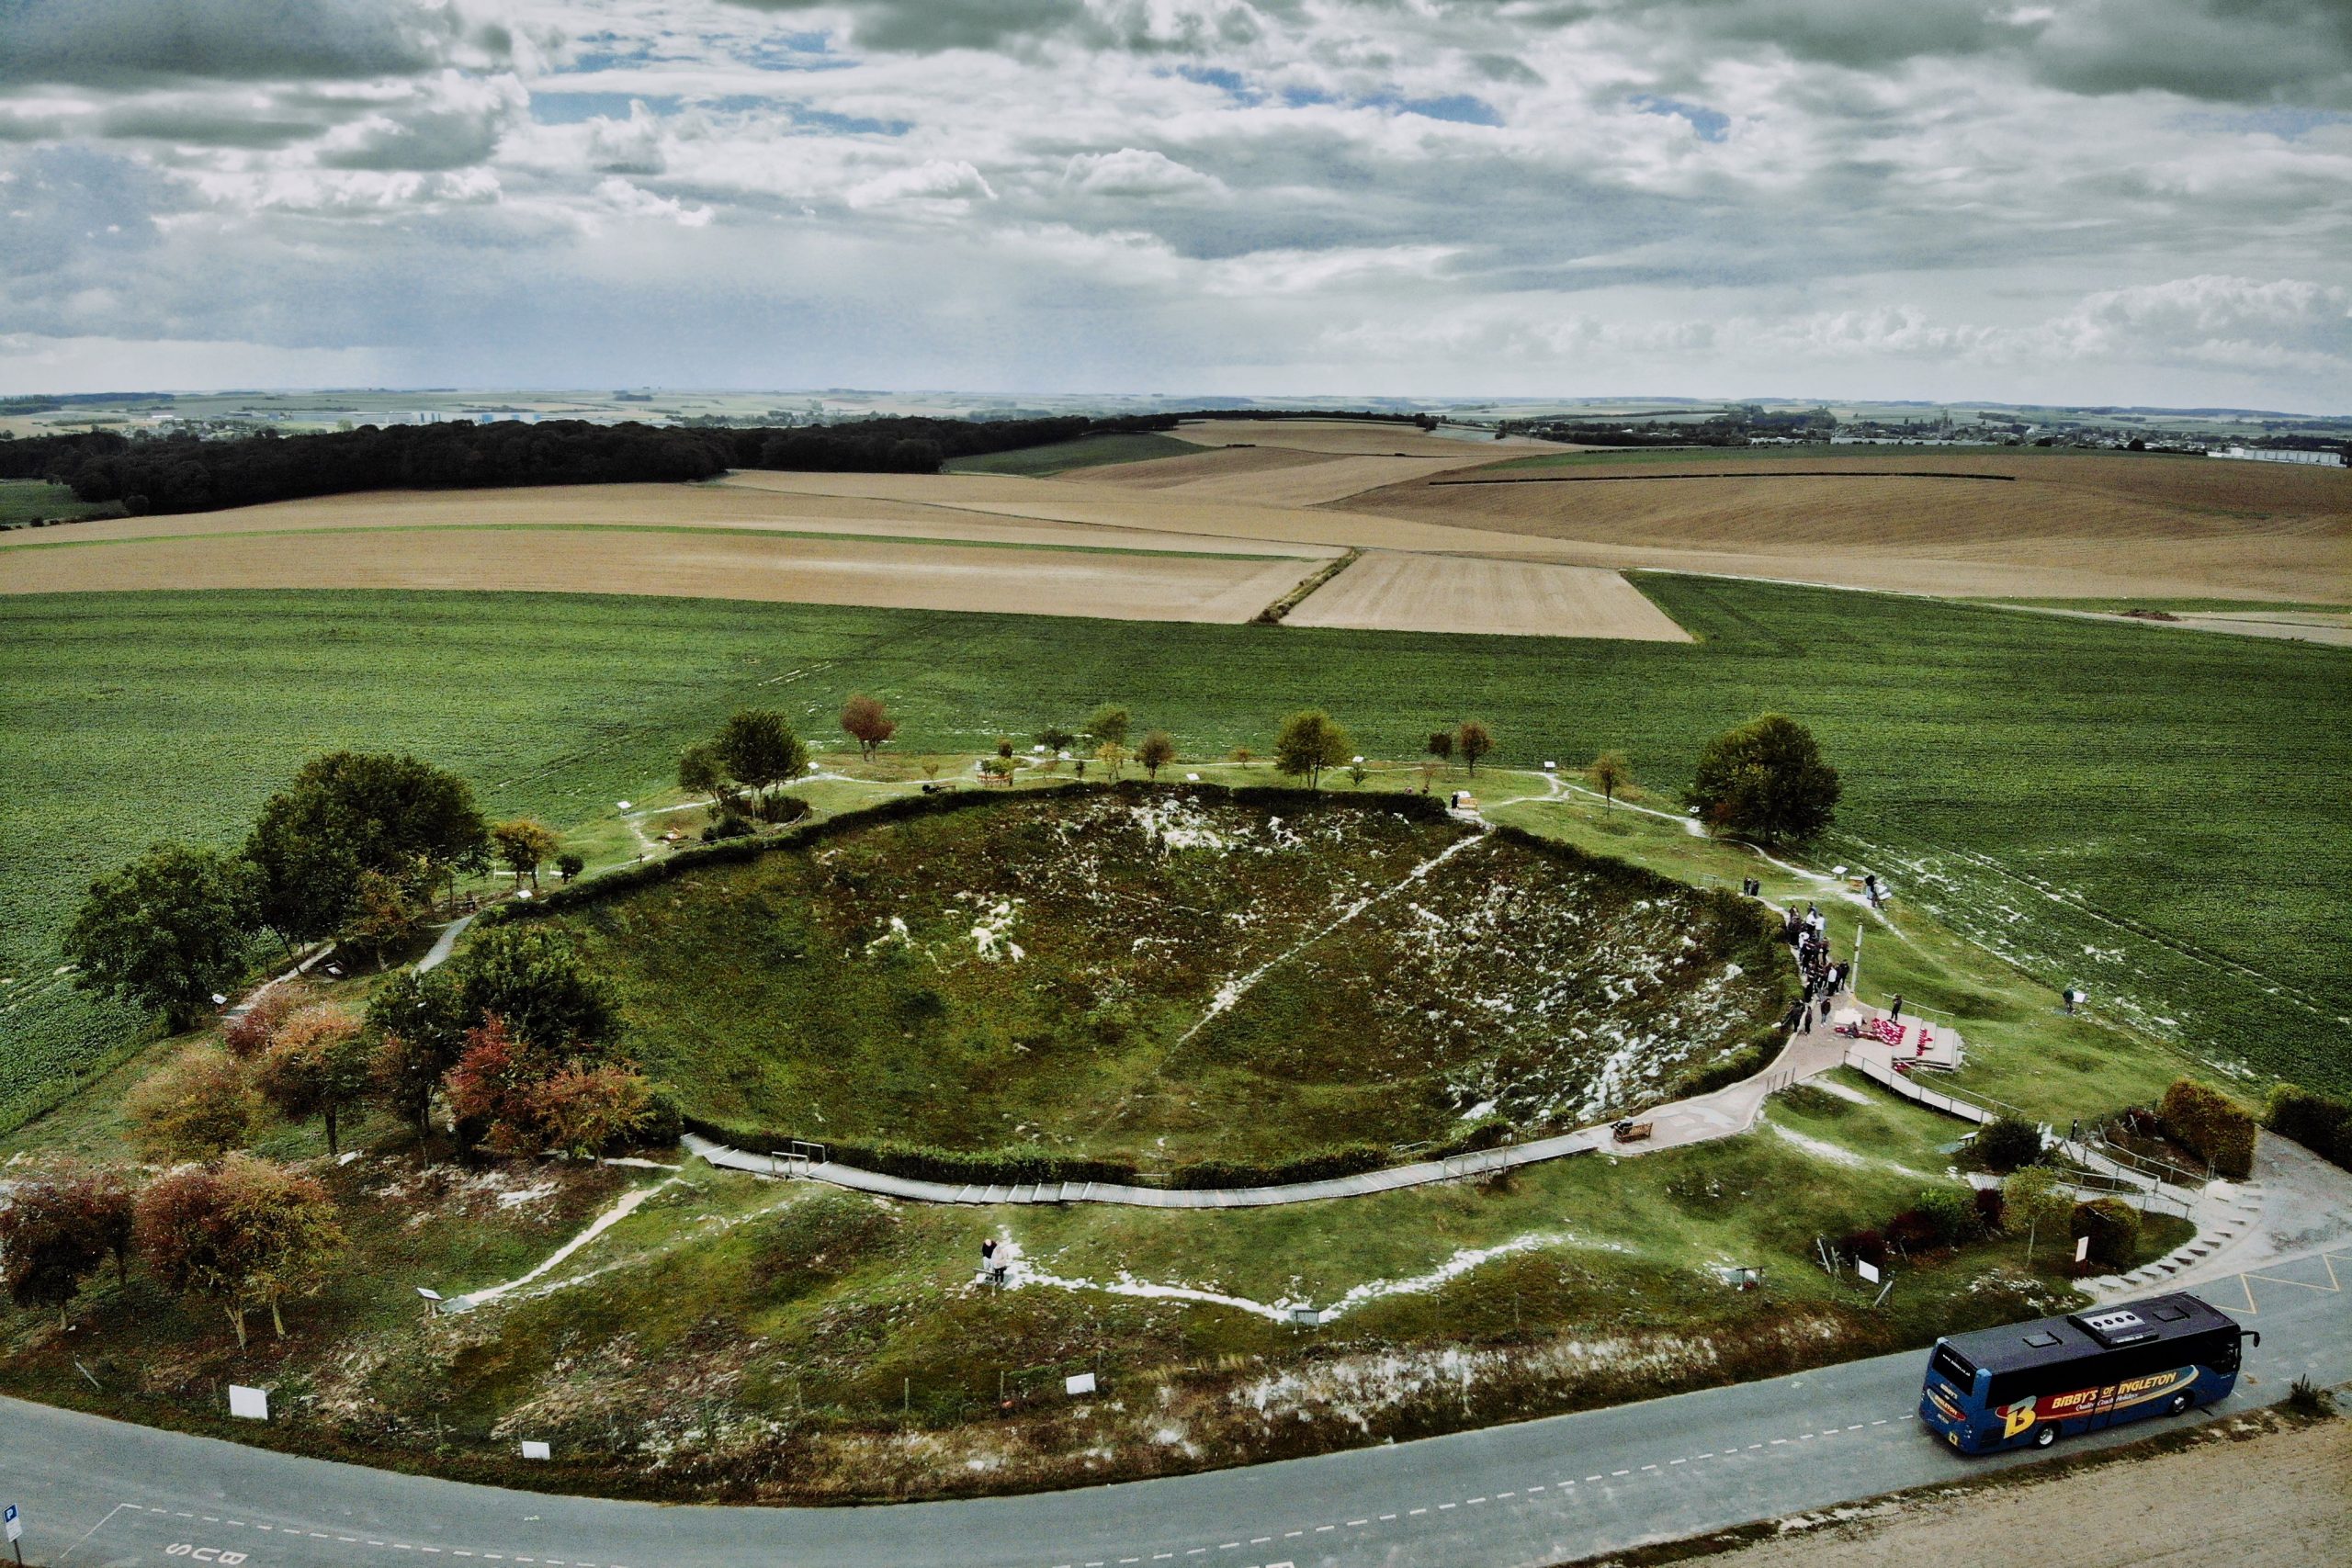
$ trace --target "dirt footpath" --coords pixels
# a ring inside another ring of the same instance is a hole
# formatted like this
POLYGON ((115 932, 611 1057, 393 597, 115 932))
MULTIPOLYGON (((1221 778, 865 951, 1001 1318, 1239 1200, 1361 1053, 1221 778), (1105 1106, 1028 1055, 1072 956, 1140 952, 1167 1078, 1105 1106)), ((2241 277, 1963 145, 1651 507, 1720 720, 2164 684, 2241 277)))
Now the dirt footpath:
POLYGON ((2021 1562, 2063 1561, 2070 1568, 2112 1568, 2146 1564, 2228 1564, 2232 1568, 2297 1568, 2346 1560, 2347 1530, 2352 1530, 2352 1419, 2340 1418, 2237 1440, 2229 1438, 2233 1422, 2193 1448, 2141 1461, 2122 1460, 2085 1468, 2050 1480, 1934 1495, 1865 1520, 1828 1523, 1705 1560, 1712 1568, 1878 1568, 1892 1562, 1934 1563, 1936 1568, 2013 1568, 2021 1562))

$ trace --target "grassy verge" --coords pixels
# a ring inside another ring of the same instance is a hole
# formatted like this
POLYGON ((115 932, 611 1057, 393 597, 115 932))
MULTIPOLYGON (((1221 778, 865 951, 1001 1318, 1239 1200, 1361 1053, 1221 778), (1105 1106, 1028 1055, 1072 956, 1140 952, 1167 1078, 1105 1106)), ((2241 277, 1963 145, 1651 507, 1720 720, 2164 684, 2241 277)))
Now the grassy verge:
POLYGON ((68 486, 34 479, 0 479, 0 526, 15 526, 42 520, 71 521, 122 514, 118 502, 85 502, 78 499, 68 486))

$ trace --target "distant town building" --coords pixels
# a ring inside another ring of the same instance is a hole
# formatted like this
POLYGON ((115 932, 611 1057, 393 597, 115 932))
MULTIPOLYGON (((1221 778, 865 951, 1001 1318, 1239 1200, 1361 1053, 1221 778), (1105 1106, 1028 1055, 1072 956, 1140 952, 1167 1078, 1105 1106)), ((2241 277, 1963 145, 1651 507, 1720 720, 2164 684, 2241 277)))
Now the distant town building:
POLYGON ((2208 456, 2223 458, 2318 466, 2346 467, 2346 455, 2340 451, 2232 446, 2208 452, 2208 456))

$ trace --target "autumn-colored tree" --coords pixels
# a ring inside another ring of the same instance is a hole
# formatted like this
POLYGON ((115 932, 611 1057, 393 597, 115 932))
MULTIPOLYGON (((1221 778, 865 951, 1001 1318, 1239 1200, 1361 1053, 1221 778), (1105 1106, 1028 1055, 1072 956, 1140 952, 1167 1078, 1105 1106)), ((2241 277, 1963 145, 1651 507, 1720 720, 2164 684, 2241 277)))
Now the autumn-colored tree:
POLYGON ((138 1251, 167 1289, 215 1302, 231 1322, 241 1349, 247 1346, 245 1314, 254 1305, 266 1305, 279 1338, 285 1336, 281 1304, 288 1297, 314 1293, 324 1282, 326 1267, 344 1242, 333 1202, 317 1180, 250 1156, 235 1155, 215 1168, 185 1166, 156 1179, 140 1195, 133 1217, 138 1251))
POLYGON ((1613 809, 1613 797, 1617 792, 1632 785, 1634 781, 1632 764, 1621 752, 1610 750, 1600 753, 1588 767, 1587 772, 1591 785, 1604 794, 1605 810, 1613 809))
POLYGON ((590 1066, 572 1061, 531 1089, 526 1099, 532 1121, 527 1142, 582 1159, 591 1157, 641 1133, 653 1115, 652 1086, 640 1073, 615 1063, 590 1066))
POLYGON ((311 989, 299 978, 272 983, 256 993, 242 1010, 226 1021, 220 1031, 220 1043, 232 1056, 243 1061, 252 1059, 266 1049, 277 1027, 285 1018, 311 1002, 311 989))
POLYGON ((552 829, 533 818, 519 818, 499 822, 490 829, 492 841, 498 854, 514 874, 517 886, 527 874, 535 889, 538 886, 538 868, 558 852, 561 843, 552 829))
POLYGON ((268 1049, 255 1063, 254 1086, 268 1102, 288 1120, 322 1117, 332 1155, 339 1154, 339 1114, 358 1102, 369 1087, 373 1054, 358 1016, 334 1004, 317 1004, 292 1014, 280 1024, 268 1049))
POLYGON ((899 724, 889 716, 880 699, 859 693, 850 697, 842 709, 840 721, 843 730, 858 742, 862 757, 871 760, 894 736, 899 724))
POLYGON ((1176 760, 1177 749, 1172 738, 1165 730, 1155 729, 1147 733, 1138 745, 1135 754, 1136 761, 1147 768, 1150 777, 1155 781, 1159 769, 1176 760))
POLYGON ((491 1139, 497 1129, 530 1122, 527 1100, 532 1082, 526 1046, 512 1034, 502 1016, 492 1014, 467 1032, 462 1051, 444 1077, 444 1088, 461 1148, 469 1149, 491 1139))
POLYGON ((0 1279, 17 1307, 55 1307, 61 1329, 67 1325, 71 1304, 85 1280, 113 1255, 120 1280, 127 1242, 130 1197, 127 1185, 115 1174, 69 1166, 41 1168, 12 1178, 0 1215, 0 1279))
POLYGON ((1127 755, 1125 748, 1117 741, 1105 740, 1097 748, 1096 756, 1112 779, 1116 780, 1127 755))
POLYGON ((1443 765, 1433 758, 1421 761, 1417 768, 1422 781, 1421 793, 1427 795, 1430 793, 1433 782, 1443 765))
POLYGON ((411 886, 386 874, 370 870, 360 873, 355 883, 346 934, 351 943, 370 953, 380 966, 385 954, 413 940, 423 922, 420 899, 429 899, 429 894, 413 891, 411 886))
POLYGON ((246 1143, 262 1107, 242 1064, 221 1051, 198 1046, 186 1051, 167 1066, 141 1081, 125 1099, 131 1139, 149 1157, 160 1163, 212 1159, 246 1143))
POLYGON ((1454 733, 1449 729, 1431 731, 1427 740, 1426 749, 1430 756, 1442 765, 1452 761, 1454 747, 1454 733))
POLYGON ((1464 720, 1458 726, 1453 738, 1454 749, 1465 763, 1468 773, 1474 775, 1478 762, 1494 749, 1494 739, 1487 726, 1479 720, 1464 720))
POLYGON ((429 1111, 444 1074, 455 1063, 463 1044, 467 1010, 456 978, 445 968, 424 973, 401 972, 379 988, 368 1006, 366 1032, 377 1043, 370 1066, 370 1097, 415 1128, 420 1147, 430 1139, 429 1111))

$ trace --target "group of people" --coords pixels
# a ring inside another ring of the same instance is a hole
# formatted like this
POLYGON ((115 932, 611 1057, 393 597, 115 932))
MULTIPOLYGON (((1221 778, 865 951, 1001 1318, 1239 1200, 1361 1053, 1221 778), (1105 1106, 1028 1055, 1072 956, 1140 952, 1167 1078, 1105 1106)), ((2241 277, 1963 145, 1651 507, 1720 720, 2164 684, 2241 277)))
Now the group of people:
POLYGON ((1793 1032, 1810 1032, 1817 1017, 1825 1024, 1830 1016, 1831 998, 1844 987, 1850 967, 1831 957, 1826 918, 1816 907, 1809 903, 1802 916, 1792 907, 1784 910, 1783 937, 1793 949, 1804 986, 1800 998, 1792 1005, 1788 1025, 1793 1032))

